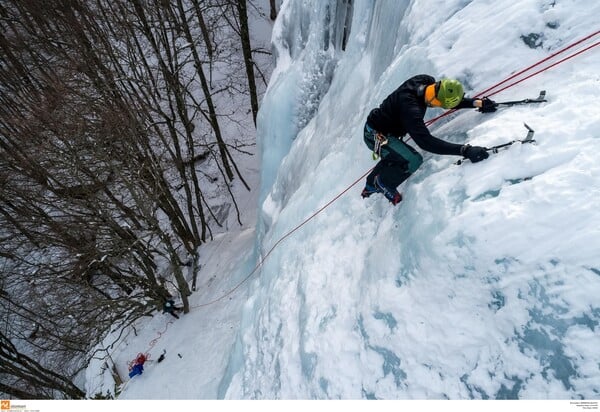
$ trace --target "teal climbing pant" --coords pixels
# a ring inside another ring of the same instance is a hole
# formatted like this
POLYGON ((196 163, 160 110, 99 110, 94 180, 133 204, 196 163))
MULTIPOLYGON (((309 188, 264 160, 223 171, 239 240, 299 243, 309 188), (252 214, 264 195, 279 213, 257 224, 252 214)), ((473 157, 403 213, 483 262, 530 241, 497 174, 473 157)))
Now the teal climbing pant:
MULTIPOLYGON (((413 148, 405 143, 396 136, 390 135, 386 135, 387 143, 382 145, 378 154, 382 160, 392 161, 395 163, 405 163, 408 173, 412 174, 419 168, 423 161, 422 156, 413 148)), ((364 135, 364 139, 367 146, 373 151, 375 147, 376 131, 365 122, 364 135)))

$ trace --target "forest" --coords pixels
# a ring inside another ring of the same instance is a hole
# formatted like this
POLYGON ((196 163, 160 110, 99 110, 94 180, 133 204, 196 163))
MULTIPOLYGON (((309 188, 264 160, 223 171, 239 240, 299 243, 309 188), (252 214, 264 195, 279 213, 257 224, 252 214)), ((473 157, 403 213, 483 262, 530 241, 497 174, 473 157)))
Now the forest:
POLYGON ((144 316, 149 316, 174 294, 182 301, 184 311, 189 311, 188 299, 196 284, 187 275, 201 265, 198 250, 223 228, 223 221, 233 215, 241 226, 239 205, 231 187, 234 182, 252 190, 237 164, 239 158, 252 155, 253 140, 239 135, 254 136, 258 102, 268 80, 268 67, 257 63, 256 56, 269 56, 270 50, 252 45, 248 15, 272 20, 276 17, 275 0, 264 6, 271 12, 264 16, 253 0, 5 0, 0 5, 0 387, 2 397, 25 399, 79 399, 87 397, 78 379, 94 353, 93 349, 108 331, 122 330, 144 316))

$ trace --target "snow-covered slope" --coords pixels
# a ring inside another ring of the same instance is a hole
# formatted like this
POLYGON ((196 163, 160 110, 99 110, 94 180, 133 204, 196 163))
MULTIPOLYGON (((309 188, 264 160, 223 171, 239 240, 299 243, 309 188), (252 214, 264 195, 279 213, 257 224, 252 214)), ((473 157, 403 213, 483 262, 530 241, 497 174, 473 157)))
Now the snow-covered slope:
MULTIPOLYGON (((600 80, 600 51, 597 47, 492 97, 498 101, 535 97, 542 88, 548 91, 548 103, 502 109, 492 115, 470 110, 433 125, 433 134, 446 140, 490 146, 525 137, 524 121, 535 130, 536 145, 515 145, 479 164, 454 165, 456 158, 425 154, 425 164, 401 187, 405 200, 395 209, 381 195, 361 200, 362 182, 281 243, 267 258, 252 286, 226 392, 227 398, 453 398, 563 399, 600 397, 600 308, 597 297, 600 292, 600 164, 600 114, 597 103, 600 80)), ((307 1, 289 1, 284 5, 273 35, 279 61, 261 110, 259 133, 263 156, 259 243, 263 255, 282 237, 375 165, 361 139, 367 113, 408 77, 420 73, 459 78, 473 95, 598 29, 599 4, 585 1, 360 1, 307 1), (340 47, 346 9, 352 13, 349 40, 343 52, 340 47)), ((563 58, 597 41, 600 35, 559 57, 563 58)))

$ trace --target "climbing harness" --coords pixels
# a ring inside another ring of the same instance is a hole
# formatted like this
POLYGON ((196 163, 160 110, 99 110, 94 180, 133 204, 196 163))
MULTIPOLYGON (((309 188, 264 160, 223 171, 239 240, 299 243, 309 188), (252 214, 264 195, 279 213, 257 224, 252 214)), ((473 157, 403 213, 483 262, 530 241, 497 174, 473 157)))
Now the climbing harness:
POLYGON ((382 146, 388 144, 388 139, 384 135, 379 132, 375 132, 374 137, 375 137, 374 142, 374 147, 372 155, 373 159, 374 160, 378 160, 381 155, 381 150, 382 146))

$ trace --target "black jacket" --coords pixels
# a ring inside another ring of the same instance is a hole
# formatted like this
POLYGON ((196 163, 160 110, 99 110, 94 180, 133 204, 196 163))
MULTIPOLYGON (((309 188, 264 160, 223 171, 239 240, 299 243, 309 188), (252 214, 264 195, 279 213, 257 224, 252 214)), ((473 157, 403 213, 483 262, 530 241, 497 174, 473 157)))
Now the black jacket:
MULTIPOLYGON (((426 127, 423 119, 427 108, 423 95, 424 87, 437 81, 432 77, 424 74, 415 76, 407 80, 402 84, 383 101, 379 107, 372 110, 367 119, 368 126, 383 134, 401 137, 408 133, 420 148, 429 152, 446 155, 460 155, 461 145, 447 142, 432 136, 426 127)), ((473 99, 465 97, 456 108, 473 108, 473 99)))

